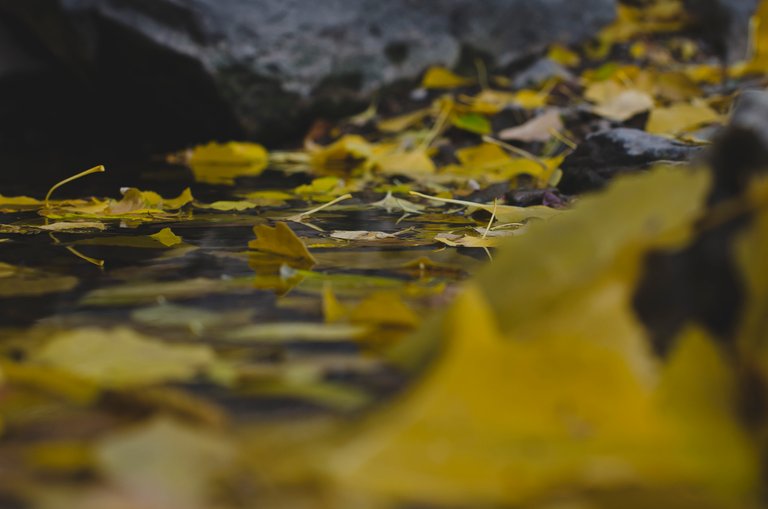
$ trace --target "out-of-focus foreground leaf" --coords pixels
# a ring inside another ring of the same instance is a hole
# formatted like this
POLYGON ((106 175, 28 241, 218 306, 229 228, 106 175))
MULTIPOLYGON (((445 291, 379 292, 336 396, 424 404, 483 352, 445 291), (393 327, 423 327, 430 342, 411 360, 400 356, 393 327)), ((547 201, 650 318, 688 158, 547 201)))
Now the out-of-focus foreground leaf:
MULTIPOLYGON (((441 354, 415 389, 386 411, 372 417, 356 439, 333 454, 331 472, 346 492, 361 492, 395 502, 456 503, 470 505, 514 504, 526 507, 547 501, 555 493, 573 502, 610 499, 609 493, 632 493, 648 507, 676 499, 711 507, 749 507, 757 490, 759 458, 734 410, 736 376, 727 358, 705 332, 691 326, 682 333, 670 358, 662 362, 651 353, 644 329, 631 311, 631 297, 644 255, 650 248, 682 246, 689 240, 693 223, 702 214, 709 181, 708 172, 661 168, 649 174, 621 180, 607 192, 583 200, 572 212, 531 227, 527 235, 511 240, 498 257, 458 299, 441 320, 435 320, 415 343, 435 346, 445 337, 441 354)), ((765 243, 765 222, 752 231, 751 241, 765 243)), ((764 323, 753 327, 752 335, 765 335, 764 323)), ((608 501, 599 507, 625 507, 608 501)))

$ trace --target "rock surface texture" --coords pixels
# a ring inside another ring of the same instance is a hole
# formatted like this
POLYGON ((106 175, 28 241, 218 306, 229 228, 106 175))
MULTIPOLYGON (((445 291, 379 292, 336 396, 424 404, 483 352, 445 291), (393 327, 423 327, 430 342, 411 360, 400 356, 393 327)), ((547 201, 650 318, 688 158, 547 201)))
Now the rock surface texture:
POLYGON ((155 135, 181 126, 176 138, 187 141, 209 137, 266 136, 278 137, 301 129, 296 120, 308 114, 334 110, 355 101, 367 101, 372 91, 402 79, 414 79, 430 64, 454 65, 466 49, 488 56, 501 66, 543 49, 551 42, 568 43, 587 38, 615 17, 615 0, 490 0, 480 3, 469 0, 321 0, 123 0, 0 0, 0 15, 26 31, 30 39, 41 46, 57 64, 81 81, 84 87, 110 91, 110 96, 96 92, 104 105, 120 96, 125 106, 117 113, 127 115, 130 124, 136 115, 147 117, 155 135))
POLYGON ((572 153, 565 160, 562 165, 563 175, 558 188, 566 194, 573 194, 600 189, 612 178, 618 174, 644 169, 653 163, 663 161, 685 161, 691 159, 702 148, 674 141, 667 138, 653 135, 641 130, 628 128, 615 128, 592 134, 572 153))

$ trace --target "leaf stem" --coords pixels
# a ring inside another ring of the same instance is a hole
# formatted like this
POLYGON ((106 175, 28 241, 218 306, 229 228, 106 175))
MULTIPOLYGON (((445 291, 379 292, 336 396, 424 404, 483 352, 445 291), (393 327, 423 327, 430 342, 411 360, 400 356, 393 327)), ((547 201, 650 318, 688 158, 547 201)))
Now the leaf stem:
POLYGON ((72 176, 65 179, 57 183, 51 187, 45 197, 44 201, 44 205, 45 209, 49 209, 49 204, 50 198, 53 192, 60 187, 68 183, 88 175, 95 173, 100 173, 106 171, 104 165, 99 165, 94 167, 72 176))

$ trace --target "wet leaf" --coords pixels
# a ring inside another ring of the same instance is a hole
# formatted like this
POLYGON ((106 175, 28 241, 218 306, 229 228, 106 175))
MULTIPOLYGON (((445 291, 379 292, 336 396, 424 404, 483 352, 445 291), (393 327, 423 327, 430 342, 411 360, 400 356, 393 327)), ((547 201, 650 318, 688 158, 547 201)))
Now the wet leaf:
POLYGON ((61 333, 55 336, 35 356, 36 362, 54 367, 108 387, 123 388, 151 385, 170 380, 183 381, 194 377, 215 360, 215 353, 207 346, 170 345, 140 334, 128 328, 121 327, 114 329, 84 328, 61 333))
POLYGON ((177 235, 169 228, 164 228, 158 232, 149 236, 166 247, 170 247, 183 243, 182 238, 177 235))
POLYGON ((134 428, 115 433, 101 440, 96 451, 96 456, 102 471, 112 483, 132 496, 134 500, 152 507, 182 507, 192 509, 210 507, 209 502, 215 490, 215 479, 235 460, 235 447, 218 433, 181 424, 167 418, 157 418, 134 428))
POLYGON ((316 261, 306 246, 284 222, 277 222, 273 228, 267 225, 258 225, 254 226, 254 232, 257 238, 249 242, 248 248, 285 257, 291 259, 307 262, 314 265, 316 261))

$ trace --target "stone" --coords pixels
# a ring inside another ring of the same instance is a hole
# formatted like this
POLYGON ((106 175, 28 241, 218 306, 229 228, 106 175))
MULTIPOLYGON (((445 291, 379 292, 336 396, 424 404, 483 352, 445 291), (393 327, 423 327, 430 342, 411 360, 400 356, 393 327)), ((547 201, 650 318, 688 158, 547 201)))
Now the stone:
POLYGON ((647 133, 641 130, 628 128, 615 128, 601 131, 590 135, 574 152, 567 156, 562 165, 563 176, 557 188, 567 194, 576 194, 601 189, 611 179, 618 174, 641 170, 656 162, 663 161, 688 161, 701 150, 701 148, 647 133))
POLYGON ((384 0, 157 0, 0 0, 0 12, 21 23, 56 59, 87 80, 88 85, 127 99, 131 106, 129 114, 145 117, 156 139, 177 124, 190 143, 208 137, 251 137, 270 142, 307 128, 302 121, 312 115, 347 113, 369 101, 373 91, 402 79, 416 79, 428 65, 454 65, 466 48, 490 57, 499 67, 541 51, 551 42, 570 43, 587 38, 614 18, 616 0, 489 0, 479 3, 468 0, 384 0), (151 128, 154 121, 164 125, 164 130, 151 128))
POLYGON ((703 38, 709 42, 715 52, 728 64, 745 59, 748 48, 749 22, 757 7, 759 0, 685 0, 684 4, 691 15, 703 38))

